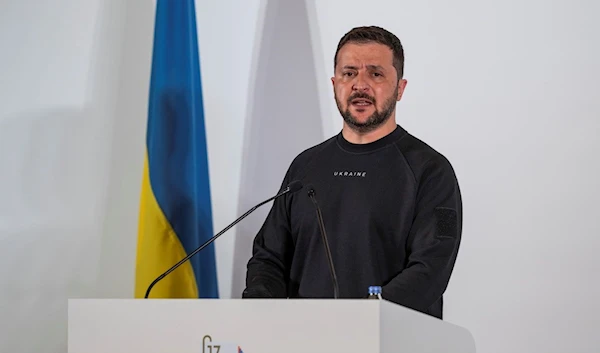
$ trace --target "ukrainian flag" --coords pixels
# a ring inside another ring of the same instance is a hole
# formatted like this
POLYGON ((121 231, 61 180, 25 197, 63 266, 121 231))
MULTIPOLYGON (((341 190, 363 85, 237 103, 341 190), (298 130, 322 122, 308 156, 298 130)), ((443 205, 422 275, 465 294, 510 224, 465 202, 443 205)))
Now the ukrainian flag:
MULTIPOLYGON (((135 298, 143 298, 151 282, 213 235, 211 203, 206 139, 194 2, 190 0, 158 0, 156 8, 146 141, 146 152, 142 182, 136 267, 135 298)), ((218 291, 214 248, 211 244, 156 284, 150 294, 150 298, 218 298, 218 291)))

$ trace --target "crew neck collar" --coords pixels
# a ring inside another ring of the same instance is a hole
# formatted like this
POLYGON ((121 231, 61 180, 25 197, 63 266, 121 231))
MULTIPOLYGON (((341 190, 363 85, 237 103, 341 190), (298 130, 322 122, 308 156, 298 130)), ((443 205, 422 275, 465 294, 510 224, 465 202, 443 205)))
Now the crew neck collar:
POLYGON ((366 153, 374 151, 393 143, 403 136, 404 136, 406 132, 400 125, 396 125, 395 129, 387 135, 379 139, 369 143, 361 144, 352 143, 345 139, 341 131, 337 136, 336 140, 339 147, 346 151, 353 153, 366 153))

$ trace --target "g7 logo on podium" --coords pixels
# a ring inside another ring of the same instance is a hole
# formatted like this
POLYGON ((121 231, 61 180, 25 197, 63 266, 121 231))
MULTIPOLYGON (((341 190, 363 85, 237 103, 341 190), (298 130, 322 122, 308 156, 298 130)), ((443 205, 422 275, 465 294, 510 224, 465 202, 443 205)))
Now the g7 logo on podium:
POLYGON ((212 337, 209 335, 205 335, 202 340, 202 353, 220 353, 220 350, 221 346, 217 344, 212 344, 212 337))
POLYGON ((213 342, 211 335, 204 335, 202 339, 202 349, 201 353, 244 353, 238 345, 230 343, 218 342, 213 342))

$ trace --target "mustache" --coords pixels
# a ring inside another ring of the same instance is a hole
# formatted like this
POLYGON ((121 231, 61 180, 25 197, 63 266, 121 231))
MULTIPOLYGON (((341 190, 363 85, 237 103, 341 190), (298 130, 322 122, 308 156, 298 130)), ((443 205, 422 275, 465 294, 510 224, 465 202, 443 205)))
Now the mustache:
POLYGON ((370 101, 374 104, 376 103, 376 102, 375 98, 367 94, 362 92, 358 92, 350 96, 347 101, 350 104, 352 100, 357 99, 366 99, 370 101))

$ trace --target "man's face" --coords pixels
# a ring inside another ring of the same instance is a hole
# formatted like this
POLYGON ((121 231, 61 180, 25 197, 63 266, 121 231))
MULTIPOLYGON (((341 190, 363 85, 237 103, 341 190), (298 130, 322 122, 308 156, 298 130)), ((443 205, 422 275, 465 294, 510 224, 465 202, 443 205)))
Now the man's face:
POLYGON ((337 65, 335 69, 335 75, 332 79, 337 106, 347 125, 354 130, 361 132, 371 131, 384 124, 395 112, 396 102, 400 100, 406 85, 406 80, 399 80, 396 70, 393 64, 393 53, 391 49, 384 45, 376 43, 367 43, 363 44, 349 43, 343 46, 338 53, 337 65))

